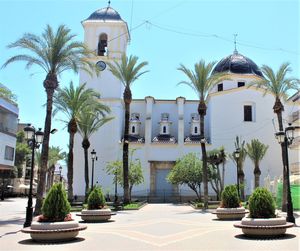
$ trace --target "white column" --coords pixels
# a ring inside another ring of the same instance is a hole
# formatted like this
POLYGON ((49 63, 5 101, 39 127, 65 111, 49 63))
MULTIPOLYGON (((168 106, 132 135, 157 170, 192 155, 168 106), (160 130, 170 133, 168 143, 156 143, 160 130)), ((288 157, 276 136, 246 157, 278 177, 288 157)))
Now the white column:
POLYGON ((178 113, 178 143, 179 145, 183 145, 184 143, 184 108, 185 98, 181 97, 179 97, 175 100, 177 101, 178 113))
POLYGON ((145 127, 145 144, 151 144, 152 136, 152 111, 154 100, 154 98, 150 96, 146 97, 145 96, 146 106, 146 110, 145 127))

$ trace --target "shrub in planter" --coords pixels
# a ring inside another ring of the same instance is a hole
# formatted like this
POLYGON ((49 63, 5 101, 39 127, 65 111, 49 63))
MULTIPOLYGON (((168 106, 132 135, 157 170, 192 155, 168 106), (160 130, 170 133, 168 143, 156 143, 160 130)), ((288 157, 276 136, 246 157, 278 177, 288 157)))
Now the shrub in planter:
POLYGON ((221 199, 222 199, 221 203, 221 207, 226 208, 235 208, 240 207, 240 203, 237 190, 236 185, 229 185, 225 187, 221 195, 221 199))
POLYGON ((242 219, 245 215, 247 212, 244 207, 241 207, 237 189, 235 185, 229 185, 224 188, 224 190, 221 196, 222 199, 220 207, 218 207, 214 213, 215 214, 217 215, 218 219, 223 220, 235 220, 242 219))
POLYGON ((39 216, 37 222, 32 222, 31 227, 29 227, 22 229, 22 232, 30 234, 32 239, 36 241, 45 242, 50 242, 65 241, 73 239, 78 235, 79 231, 86 229, 88 227, 81 225, 72 219, 70 212, 71 207, 67 199, 67 196, 61 183, 58 183, 53 185, 46 197, 43 203, 42 210, 43 214, 39 216))
POLYGON ((240 223, 233 224, 236 228, 241 228, 244 234, 248 236, 264 237, 267 236, 279 236, 285 234, 287 228, 293 227, 294 225, 293 223, 287 222, 285 218, 281 217, 276 217, 275 212, 275 201, 271 193, 267 189, 263 188, 257 188, 249 198, 249 207, 250 213, 249 217, 244 217, 240 223))
POLYGON ((95 187, 90 193, 87 200, 87 209, 83 209, 80 214, 77 214, 77 216, 81 216, 82 220, 86 221, 87 222, 95 222, 106 221, 110 219, 112 214, 113 215, 114 215, 109 208, 106 208, 106 201, 104 196, 100 187, 95 187))
POLYGON ((67 195, 61 183, 57 183, 52 186, 45 199, 43 203, 42 210, 43 215, 39 219, 39 221, 57 222, 58 221, 70 220, 70 211, 71 207, 70 204, 67 199, 67 195))
POLYGON ((95 187, 91 192, 88 197, 87 204, 88 204, 88 208, 89 210, 100 209, 104 207, 106 203, 105 198, 100 187, 95 187))
POLYGON ((257 188, 250 197, 249 200, 249 205, 250 217, 253 218, 272 218, 276 217, 275 214, 275 202, 272 195, 267 189, 263 188, 257 188))

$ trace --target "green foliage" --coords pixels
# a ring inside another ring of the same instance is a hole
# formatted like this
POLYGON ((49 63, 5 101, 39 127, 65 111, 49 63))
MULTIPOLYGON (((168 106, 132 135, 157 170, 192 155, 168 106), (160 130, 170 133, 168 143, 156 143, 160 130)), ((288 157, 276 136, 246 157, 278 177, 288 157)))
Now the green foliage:
POLYGON ((225 208, 235 208, 240 207, 240 203, 239 199, 236 185, 229 185, 225 187, 224 190, 221 195, 222 200, 221 202, 221 206, 225 208))
POLYGON ((0 83, 0 97, 1 97, 10 101, 14 103, 17 101, 17 96, 14 94, 13 94, 11 90, 10 90, 0 83))
POLYGON ((31 151, 29 147, 26 143, 17 142, 16 145, 15 163, 15 166, 19 167, 23 164, 26 159, 26 156, 31 153, 31 151))
POLYGON ((66 193, 61 183, 57 183, 52 186, 45 199, 43 202, 42 210, 43 216, 49 220, 50 221, 63 221, 64 219, 70 212, 71 207, 69 202, 68 202, 66 193))
MULTIPOLYGON (((133 155, 136 150, 137 149, 131 149, 130 151, 130 155, 131 157, 129 163, 129 186, 131 187, 135 185, 142 184, 144 181, 142 167, 141 163, 139 159, 132 160, 133 155)), ((122 161, 117 160, 119 161, 114 161, 109 163, 106 167, 106 173, 110 175, 114 175, 114 181, 113 179, 114 185, 117 180, 117 183, 121 185, 123 188, 123 174, 122 161)))
POLYGON ((265 155, 268 148, 268 146, 262 143, 257 139, 252 139, 251 142, 246 144, 246 150, 249 157, 253 162, 255 165, 259 165, 259 163, 263 158, 265 155))
POLYGON ((284 63, 282 64, 281 64, 278 71, 274 72, 272 68, 264 64, 261 68, 262 73, 264 74, 264 78, 260 78, 257 80, 252 82, 249 86, 257 85, 256 86, 257 88, 261 88, 265 91, 264 95, 268 92, 272 93, 275 97, 281 99, 279 98, 287 99, 288 95, 291 90, 299 91, 299 88, 300 80, 296 78, 286 76, 292 70, 289 63, 284 63))
POLYGON ((149 62, 143 62, 138 64, 138 58, 137 56, 133 56, 127 57, 126 54, 122 54, 121 61, 120 63, 119 60, 115 60, 114 64, 109 62, 107 62, 109 69, 114 76, 122 82, 125 87, 130 87, 134 81, 138 79, 141 75, 142 75, 149 71, 145 71, 141 72, 142 68, 149 64, 147 63, 149 62))
POLYGON ((249 199, 249 205, 250 217, 253 218, 272 218, 276 217, 275 214, 275 203, 274 199, 272 195, 267 189, 263 188, 256 188, 252 194, 249 199))
POLYGON ((186 185, 193 190, 196 194, 198 199, 200 200, 201 198, 201 194, 202 172, 202 163, 195 153, 189 153, 176 161, 176 163, 172 169, 171 170, 167 177, 168 182, 169 182, 176 185, 186 185))
POLYGON ((88 208, 89 210, 100 209, 104 207, 106 203, 105 198, 100 187, 94 187, 94 188, 90 193, 88 197, 87 204, 88 204, 88 208))

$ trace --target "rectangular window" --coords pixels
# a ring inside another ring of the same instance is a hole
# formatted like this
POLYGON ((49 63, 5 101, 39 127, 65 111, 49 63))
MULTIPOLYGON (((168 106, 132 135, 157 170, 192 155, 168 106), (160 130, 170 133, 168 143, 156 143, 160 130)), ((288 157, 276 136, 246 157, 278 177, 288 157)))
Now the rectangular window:
POLYGON ((238 87, 241 87, 245 86, 245 82, 238 82, 238 87))
POLYGON ((223 91, 223 83, 219 84, 218 85, 218 92, 223 91))
POLYGON ((14 157, 14 149, 13 147, 5 146, 5 155, 4 159, 6 160, 10 160, 13 161, 14 157))
POLYGON ((244 105, 244 121, 253 121, 252 118, 252 106, 250 105, 244 105))

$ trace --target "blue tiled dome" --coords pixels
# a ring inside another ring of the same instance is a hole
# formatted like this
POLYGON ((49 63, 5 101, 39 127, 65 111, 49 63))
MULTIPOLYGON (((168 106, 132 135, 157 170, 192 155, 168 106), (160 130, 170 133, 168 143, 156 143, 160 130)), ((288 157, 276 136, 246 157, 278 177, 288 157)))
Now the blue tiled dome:
POLYGON ((107 7, 99 9, 90 15, 86 20, 95 20, 112 21, 123 21, 120 15, 117 11, 110 7, 107 7))
POLYGON ((250 59, 236 52, 235 53, 224 58, 220 61, 217 64, 214 69, 212 73, 219 73, 224 72, 240 74, 254 74, 258 76, 263 77, 263 75, 258 66, 250 59))

